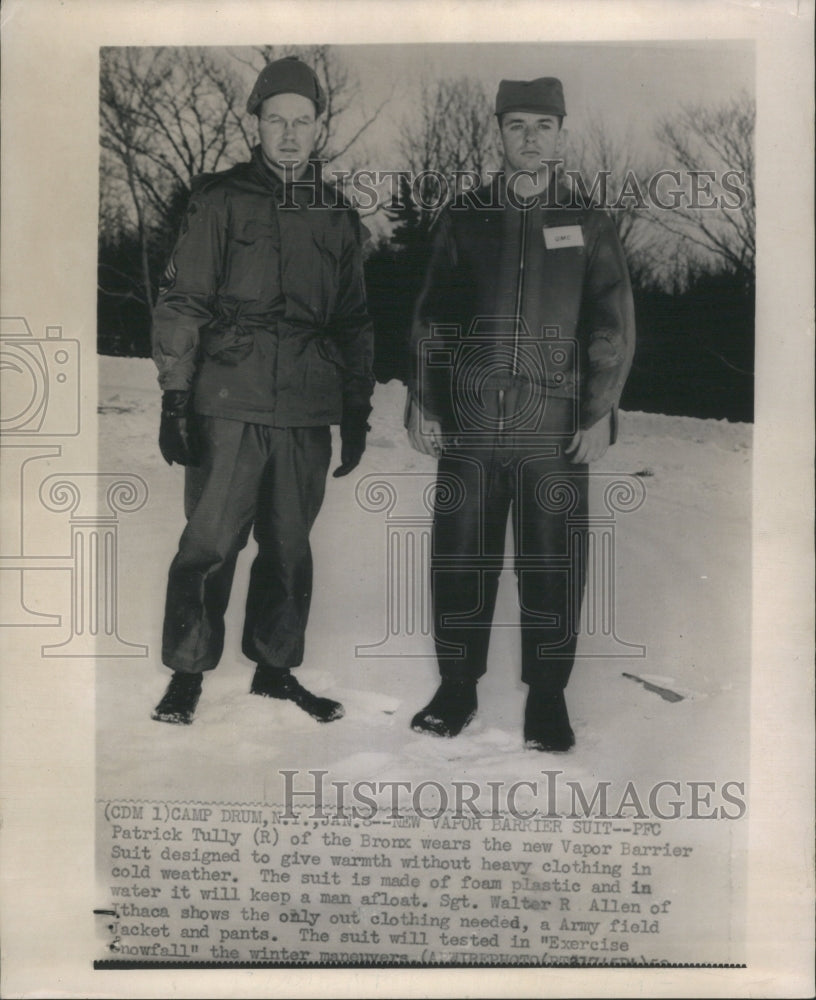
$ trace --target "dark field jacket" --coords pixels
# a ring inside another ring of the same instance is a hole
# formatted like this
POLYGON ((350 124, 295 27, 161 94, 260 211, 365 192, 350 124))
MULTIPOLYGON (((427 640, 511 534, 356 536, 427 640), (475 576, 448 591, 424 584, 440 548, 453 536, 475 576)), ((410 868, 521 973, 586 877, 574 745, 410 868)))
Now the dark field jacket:
POLYGON ((364 292, 360 227, 356 212, 339 202, 335 191, 322 183, 315 163, 300 182, 285 186, 265 164, 257 147, 251 160, 224 172, 196 178, 180 235, 163 280, 153 319, 153 352, 162 389, 193 389, 195 410, 202 414, 282 427, 323 425, 340 421, 343 406, 367 405, 373 388, 373 336, 364 292))

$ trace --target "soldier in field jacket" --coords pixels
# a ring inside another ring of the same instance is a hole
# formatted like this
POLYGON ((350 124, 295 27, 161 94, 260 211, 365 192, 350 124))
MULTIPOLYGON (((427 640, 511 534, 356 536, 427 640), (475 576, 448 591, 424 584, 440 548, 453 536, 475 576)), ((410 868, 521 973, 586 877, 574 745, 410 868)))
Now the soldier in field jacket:
POLYGON ((574 202, 558 181, 554 165, 565 135, 563 89, 557 78, 500 82, 496 105, 505 169, 490 185, 453 200, 437 220, 431 258, 416 309, 412 337, 413 378, 409 390, 406 421, 412 446, 439 459, 431 560, 434 629, 441 684, 432 701, 412 719, 415 731, 455 737, 477 711, 476 682, 484 674, 508 516, 512 515, 521 622, 521 678, 529 686, 524 721, 525 746, 542 751, 566 751, 574 744, 564 693, 575 658, 578 619, 585 582, 585 534, 580 525, 587 515, 588 463, 600 458, 617 435, 617 406, 632 362, 635 335, 632 295, 626 263, 614 226, 606 213, 574 202))
POLYGON ((162 647, 163 663, 173 671, 169 687, 152 718, 175 723, 191 723, 205 672, 216 667, 222 654, 225 614, 238 555, 253 529, 259 550, 251 570, 242 641, 243 653, 256 664, 252 693, 293 701, 321 722, 342 716, 339 703, 310 694, 289 671, 302 662, 312 583, 309 533, 322 504, 331 451, 330 423, 341 423, 342 460, 334 475, 345 475, 358 464, 364 450, 372 389, 373 343, 363 284, 361 230, 358 218, 321 179, 318 164, 310 158, 326 95, 312 70, 294 57, 270 63, 259 76, 246 108, 258 118, 259 143, 248 163, 195 180, 181 232, 162 284, 153 322, 153 351, 163 395, 160 447, 165 460, 186 465, 185 500, 186 525, 169 572, 162 647))

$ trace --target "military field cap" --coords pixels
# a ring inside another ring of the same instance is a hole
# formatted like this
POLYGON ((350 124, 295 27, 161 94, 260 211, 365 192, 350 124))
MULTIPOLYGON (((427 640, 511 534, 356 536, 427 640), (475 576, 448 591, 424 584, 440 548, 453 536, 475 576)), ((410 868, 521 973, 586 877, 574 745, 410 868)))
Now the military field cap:
POLYGON ((529 81, 501 80, 496 97, 496 116, 511 111, 519 111, 560 116, 566 116, 565 104, 562 84, 559 79, 552 77, 544 77, 529 81))
POLYGON ((326 109, 326 95, 314 71, 296 56, 288 56, 268 64, 260 73, 247 102, 247 112, 255 115, 265 99, 283 93, 295 93, 310 99, 315 105, 317 117, 326 109))

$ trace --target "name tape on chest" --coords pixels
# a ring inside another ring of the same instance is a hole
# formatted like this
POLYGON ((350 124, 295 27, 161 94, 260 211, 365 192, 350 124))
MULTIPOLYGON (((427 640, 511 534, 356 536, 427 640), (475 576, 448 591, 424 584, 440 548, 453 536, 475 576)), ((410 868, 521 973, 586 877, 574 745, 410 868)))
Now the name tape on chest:
POLYGON ((543 227, 543 234, 546 248, 549 250, 584 246, 584 242, 582 228, 580 225, 567 225, 569 226, 551 227, 543 227))

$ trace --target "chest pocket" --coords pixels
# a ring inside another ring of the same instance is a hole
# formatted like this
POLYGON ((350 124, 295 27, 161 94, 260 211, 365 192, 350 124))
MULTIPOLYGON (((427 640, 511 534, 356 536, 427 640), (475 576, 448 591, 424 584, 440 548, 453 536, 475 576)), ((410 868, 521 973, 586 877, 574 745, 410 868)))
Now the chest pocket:
POLYGON ((285 318, 297 327, 306 326, 318 331, 327 325, 335 307, 340 272, 341 236, 329 210, 298 205, 295 209, 278 209, 277 220, 280 228, 279 257, 280 288, 285 302, 285 318))
POLYGON ((228 251, 228 271, 225 292, 230 296, 266 308, 280 299, 280 232, 276 222, 257 218, 248 218, 238 223, 230 236, 228 251))

